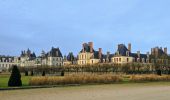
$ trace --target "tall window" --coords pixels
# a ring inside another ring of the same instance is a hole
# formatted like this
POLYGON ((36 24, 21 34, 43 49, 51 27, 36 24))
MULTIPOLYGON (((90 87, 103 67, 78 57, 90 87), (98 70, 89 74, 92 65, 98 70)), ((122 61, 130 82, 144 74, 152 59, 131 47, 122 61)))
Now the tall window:
POLYGON ((119 58, 119 62, 121 62, 121 58, 119 58))
POLYGON ((129 58, 127 58, 127 62, 129 62, 129 58))

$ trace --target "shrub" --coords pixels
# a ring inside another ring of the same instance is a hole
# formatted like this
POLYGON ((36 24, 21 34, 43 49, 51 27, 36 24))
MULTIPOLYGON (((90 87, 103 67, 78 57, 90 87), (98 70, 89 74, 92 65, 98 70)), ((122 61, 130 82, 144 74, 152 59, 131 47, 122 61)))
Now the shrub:
POLYGON ((88 74, 84 74, 80 75, 76 74, 73 74, 73 75, 61 77, 56 76, 46 77, 32 77, 30 80, 29 84, 32 85, 58 85, 73 84, 88 84, 99 83, 103 83, 107 84, 110 83, 121 82, 122 80, 123 79, 118 76, 116 76, 109 74, 104 75, 88 74))
POLYGON ((168 70, 168 75, 170 75, 170 70, 168 70))
POLYGON ((8 82, 8 86, 12 87, 15 86, 22 86, 21 75, 19 69, 18 70, 17 66, 13 66, 12 71, 12 73, 10 77, 8 82))
POLYGON ((34 72, 32 70, 31 72, 31 76, 34 76, 34 72))
POLYGON ((42 76, 45 76, 45 71, 43 71, 42 74, 42 76))
POLYGON ((62 71, 61 74, 61 76, 64 76, 64 71, 62 71))
POLYGON ((160 70, 156 70, 157 74, 157 75, 161 76, 162 74, 161 70, 159 69, 160 70))
POLYGON ((28 76, 28 71, 25 71, 25 76, 28 76))

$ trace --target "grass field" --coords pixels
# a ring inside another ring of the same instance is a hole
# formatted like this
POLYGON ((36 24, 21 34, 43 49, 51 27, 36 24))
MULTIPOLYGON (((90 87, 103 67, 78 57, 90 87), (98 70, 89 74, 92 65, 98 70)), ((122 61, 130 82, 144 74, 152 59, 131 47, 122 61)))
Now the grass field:
MULTIPOLYGON (((5 75, 7 74, 3 75, 0 74, 0 88, 7 88, 8 86, 8 82, 10 75, 5 75)), ((23 86, 28 86, 30 78, 32 77, 30 76, 26 76, 22 75, 22 78, 21 76, 23 86)))
MULTIPOLYGON (((149 75, 136 75, 132 77, 132 75, 120 75, 121 78, 122 76, 122 81, 118 82, 120 84, 126 84, 131 83, 129 84, 136 83, 141 83, 139 82, 144 83, 156 82, 160 83, 159 82, 163 83, 164 82, 169 84, 170 82, 170 76, 166 76, 166 75, 159 77, 161 76, 149 75)), ((0 88, 8 88, 8 82, 10 75, 10 73, 4 74, 1 73, 0 76, 0 88)), ((22 80, 22 84, 23 88, 25 86, 29 86, 30 81, 31 83, 30 79, 31 80, 35 78, 39 78, 42 79, 40 76, 39 77, 35 76, 37 77, 28 76, 24 76, 24 75, 23 73, 21 78, 22 80)), ((70 81, 70 77, 69 79, 67 79, 63 82, 66 83, 68 81, 70 81)), ((38 80, 40 79, 32 81, 33 82, 40 81, 42 82, 43 80, 38 80)), ((46 81, 44 81, 45 83, 48 80, 46 80, 46 76, 45 78, 42 78, 45 79, 46 81)), ((79 81, 82 81, 81 77, 79 81)), ((52 78, 52 82, 54 81, 55 83, 57 80, 55 82, 52 78)), ((79 82, 77 83, 73 83, 75 84, 79 84, 79 82)), ((46 85, 51 85, 49 84, 43 84, 46 85)), ((61 77, 56 77, 57 79, 61 77)), ((51 84, 53 85, 58 85, 56 84, 51 84)), ((51 78, 51 77, 52 76, 48 77, 51 78)), ((50 83, 51 83, 51 81, 49 81, 50 83)), ((65 84, 60 84, 63 85, 65 84)), ((96 79, 95 77, 94 79, 96 79)), ((91 80, 91 77, 90 78, 91 80)), ((70 82, 69 83, 70 85, 70 82)), ((88 85, 88 82, 87 83, 88 85)), ((101 83, 102 85, 102 82, 101 83)), ((104 82, 103 83, 104 85, 104 82)))

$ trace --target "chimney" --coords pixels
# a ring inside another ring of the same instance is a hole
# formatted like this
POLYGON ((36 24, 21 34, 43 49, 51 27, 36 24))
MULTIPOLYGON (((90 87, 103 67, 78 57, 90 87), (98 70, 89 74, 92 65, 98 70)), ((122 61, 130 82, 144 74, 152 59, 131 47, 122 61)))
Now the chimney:
POLYGON ((84 44, 83 42, 82 47, 83 52, 85 52, 84 47, 85 49, 85 42, 84 44))
POLYGON ((128 49, 131 53, 131 43, 129 43, 128 45, 128 49))
POLYGON ((92 54, 93 50, 93 42, 89 42, 90 51, 92 54))
POLYGON ((108 51, 107 53, 106 62, 109 62, 110 52, 108 51))
POLYGON ((137 51, 138 58, 140 58, 140 51, 137 51))
POLYGON ((149 58, 149 52, 147 52, 147 58, 149 58))
POLYGON ((102 48, 99 48, 99 55, 98 56, 100 60, 102 57, 102 48))
POLYGON ((159 52, 159 48, 158 47, 156 48, 155 49, 154 53, 157 59, 159 52))
POLYGON ((151 48, 151 55, 155 54, 153 52, 153 48, 151 48))
POLYGON ((167 54, 167 47, 164 48, 164 53, 167 54))

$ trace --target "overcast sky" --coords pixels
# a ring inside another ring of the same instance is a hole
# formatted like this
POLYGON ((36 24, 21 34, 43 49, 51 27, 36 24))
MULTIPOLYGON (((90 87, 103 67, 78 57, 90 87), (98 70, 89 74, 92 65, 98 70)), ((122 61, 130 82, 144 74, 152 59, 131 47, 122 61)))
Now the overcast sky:
POLYGON ((170 48, 170 0, 0 0, 0 55, 19 55, 21 50, 29 48, 37 54, 39 55, 42 50, 49 51, 53 45, 53 47, 59 47, 64 55, 71 51, 75 54, 79 54, 78 53, 82 47, 82 43, 85 42, 93 41, 95 49, 102 48, 105 54, 108 50, 113 54, 116 50, 117 44, 123 43, 124 44, 132 43, 132 51, 135 52, 139 50, 143 53, 150 51, 151 47, 159 46, 166 47, 170 48))

